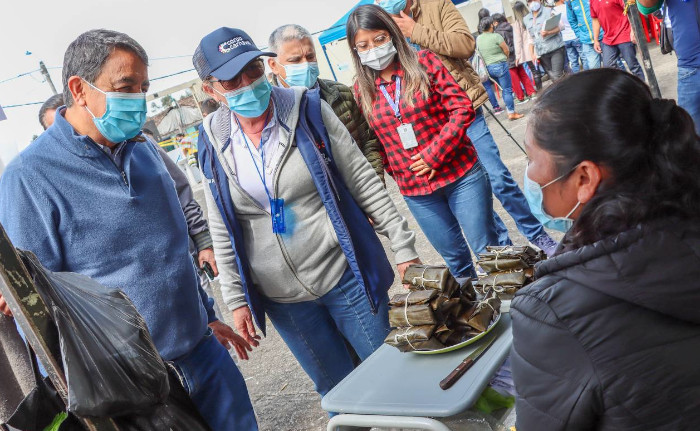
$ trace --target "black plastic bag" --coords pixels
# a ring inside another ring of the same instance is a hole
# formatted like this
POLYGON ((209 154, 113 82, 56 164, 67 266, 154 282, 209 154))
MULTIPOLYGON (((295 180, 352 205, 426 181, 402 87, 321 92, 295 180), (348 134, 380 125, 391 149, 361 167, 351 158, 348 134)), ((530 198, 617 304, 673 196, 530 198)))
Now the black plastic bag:
POLYGON ((28 252, 20 252, 25 264, 32 275, 38 291, 46 303, 58 330, 62 360, 68 388, 68 410, 79 416, 112 417, 153 411, 153 406, 164 402, 169 392, 168 375, 165 365, 153 344, 145 322, 129 299, 121 290, 108 288, 85 276, 74 273, 53 273, 43 268, 36 257, 28 252))
POLYGON ((210 431, 210 428, 202 417, 177 377, 177 372, 168 366, 170 392, 166 401, 162 404, 153 407, 151 411, 147 414, 116 418, 115 421, 120 431, 142 431, 147 430, 160 431, 210 431))
MULTIPOLYGON (((26 344, 35 381, 35 387, 20 403, 7 421, 6 424, 23 431, 44 431, 54 420, 59 415, 66 411, 66 407, 63 401, 48 377, 43 377, 39 374, 36 356, 34 352, 28 344, 26 344)), ((60 426, 60 431, 80 431, 84 429, 79 423, 75 417, 69 415, 63 421, 60 426)))

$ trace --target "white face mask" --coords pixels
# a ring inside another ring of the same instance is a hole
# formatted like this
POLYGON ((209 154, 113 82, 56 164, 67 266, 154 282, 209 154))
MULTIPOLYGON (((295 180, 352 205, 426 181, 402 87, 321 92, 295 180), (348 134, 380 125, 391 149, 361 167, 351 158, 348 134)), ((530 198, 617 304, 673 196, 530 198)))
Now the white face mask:
POLYGON ((529 7, 530 7, 531 11, 536 12, 538 12, 539 11, 541 7, 541 3, 537 1, 533 2, 532 2, 529 7))
POLYGON ((381 45, 367 51, 361 52, 358 51, 358 55, 362 64, 378 71, 382 71, 393 62, 393 60, 397 53, 396 49, 391 40, 381 45))

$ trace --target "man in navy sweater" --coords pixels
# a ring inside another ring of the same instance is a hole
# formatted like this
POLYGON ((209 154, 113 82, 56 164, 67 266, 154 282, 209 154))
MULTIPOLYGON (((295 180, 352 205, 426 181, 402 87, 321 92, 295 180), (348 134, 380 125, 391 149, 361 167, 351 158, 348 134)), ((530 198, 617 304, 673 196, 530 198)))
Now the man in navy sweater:
POLYGON ((125 291, 145 319, 155 344, 163 358, 173 364, 192 399, 213 430, 257 430, 257 424, 243 378, 223 345, 234 345, 239 354, 251 346, 215 317, 211 301, 201 289, 188 249, 187 225, 173 182, 155 148, 140 136, 146 113, 145 93, 148 88, 148 58, 142 47, 127 35, 107 30, 92 30, 81 35, 69 46, 64 57, 63 80, 66 108, 56 113, 54 125, 11 162, 0 179, 0 220, 15 246, 33 251, 51 271, 70 271, 87 275, 105 285, 125 291))

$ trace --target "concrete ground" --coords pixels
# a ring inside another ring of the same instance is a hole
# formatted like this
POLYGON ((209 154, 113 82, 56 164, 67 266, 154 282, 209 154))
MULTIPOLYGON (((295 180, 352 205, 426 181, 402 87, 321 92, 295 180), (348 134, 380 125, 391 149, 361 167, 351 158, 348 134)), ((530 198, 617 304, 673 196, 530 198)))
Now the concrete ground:
MULTIPOLYGON (((268 334, 259 347, 254 350, 249 361, 242 361, 239 365, 245 378, 254 407, 258 416, 261 429, 271 431, 292 430, 325 431, 328 417, 320 406, 320 398, 314 390, 313 384, 303 371, 270 322, 268 321, 268 334)), ((521 186, 526 160, 523 154, 494 119, 487 115, 489 127, 500 149, 502 158, 521 186)), ((653 43, 650 47, 652 59, 663 97, 676 98, 676 55, 661 55, 657 46, 653 43)), ((421 232, 392 180, 387 178, 387 186, 400 212, 408 218, 410 226, 417 232, 416 246, 422 260, 430 264, 443 264, 442 260, 421 232)), ((510 123, 502 113, 498 118, 518 142, 523 142, 528 117, 510 123)), ((517 244, 527 244, 526 240, 517 230, 513 221, 495 199, 494 205, 510 231, 513 242, 517 244)), ((480 425, 475 422, 469 426, 469 430, 490 430, 495 428, 482 421, 480 425)), ((518 112, 528 114, 533 102, 515 106, 518 112)), ((513 425, 514 412, 506 412, 505 425, 513 425)), ((403 289, 397 281, 390 291, 390 295, 403 289)), ((197 192, 198 200, 203 202, 201 188, 197 192)), ((385 241, 383 241, 388 255, 393 256, 385 241)), ((220 295, 217 299, 221 306, 220 295)), ((589 96, 596 97, 596 93, 589 96)))

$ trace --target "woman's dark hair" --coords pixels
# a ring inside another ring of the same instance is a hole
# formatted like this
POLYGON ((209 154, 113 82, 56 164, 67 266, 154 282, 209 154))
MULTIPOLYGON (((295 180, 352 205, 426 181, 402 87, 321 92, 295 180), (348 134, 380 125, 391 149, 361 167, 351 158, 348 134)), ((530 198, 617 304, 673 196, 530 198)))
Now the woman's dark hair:
POLYGON ((485 32, 491 28, 493 26, 494 20, 492 17, 488 16, 487 17, 481 18, 479 22, 478 29, 479 33, 481 33, 485 32))
POLYGON ((534 106, 528 127, 533 143, 552 155, 559 175, 564 175, 583 161, 591 161, 606 169, 610 176, 602 181, 593 199, 587 203, 564 240, 565 245, 577 248, 630 229, 643 222, 670 217, 697 220, 700 216, 700 181, 697 176, 700 163, 700 137, 696 134, 693 121, 689 114, 672 100, 654 99, 645 83, 633 75, 619 70, 605 68, 586 71, 567 77, 545 91, 534 106))
POLYGON ((356 49, 354 41, 358 30, 383 30, 389 33, 391 40, 397 52, 395 60, 403 70, 404 74, 402 81, 402 101, 413 107, 415 94, 419 92, 424 99, 428 99, 430 88, 430 81, 425 69, 420 63, 414 49, 409 46, 401 31, 390 15, 382 8, 376 5, 370 4, 358 7, 349 15, 346 27, 346 34, 354 66, 357 73, 355 78, 358 88, 358 94, 357 101, 366 117, 371 118, 373 114, 372 105, 375 99, 376 87, 375 80, 379 73, 371 68, 362 64, 356 49))
POLYGON ((490 16, 490 12, 489 10, 485 8, 481 8, 478 12, 478 17, 480 21, 484 18, 490 16))
POLYGON ((499 23, 503 23, 507 22, 507 19, 505 15, 500 13, 497 13, 492 16, 494 22, 499 23))

